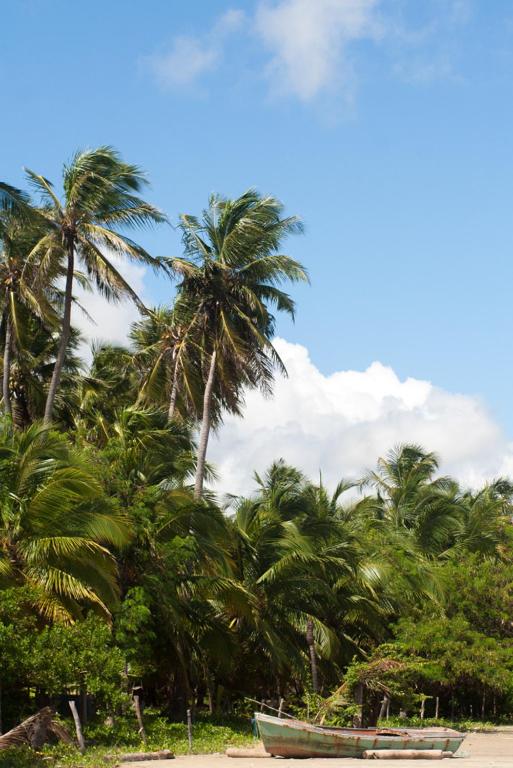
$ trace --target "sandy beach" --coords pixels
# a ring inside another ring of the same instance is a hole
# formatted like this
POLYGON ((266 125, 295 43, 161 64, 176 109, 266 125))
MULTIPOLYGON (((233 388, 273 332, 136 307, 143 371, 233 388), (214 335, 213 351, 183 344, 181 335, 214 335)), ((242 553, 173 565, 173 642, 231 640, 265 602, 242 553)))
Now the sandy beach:
MULTIPOLYGON (((224 755, 205 755, 181 756, 172 761, 160 761, 125 763, 121 768, 171 768, 211 768, 277 768, 277 760, 281 768, 300 768, 328 768, 340 765, 344 768, 361 768, 366 761, 355 759, 319 759, 301 760, 269 758, 229 758, 224 755)), ((492 733, 473 733, 468 735, 453 760, 458 760, 466 768, 492 768, 509 766, 513 768, 513 727, 492 733)), ((382 760, 372 761, 371 765, 399 768, 439 765, 441 761, 423 760, 382 760)), ((445 760, 442 764, 447 765, 450 760, 445 760)))

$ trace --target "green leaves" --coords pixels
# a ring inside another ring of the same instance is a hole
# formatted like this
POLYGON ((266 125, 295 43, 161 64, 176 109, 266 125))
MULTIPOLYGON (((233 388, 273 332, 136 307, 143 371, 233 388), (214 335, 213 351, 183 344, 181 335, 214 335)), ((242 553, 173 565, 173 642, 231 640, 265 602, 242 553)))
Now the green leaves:
POLYGON ((57 355, 45 407, 45 423, 51 422, 68 350, 67 346, 71 330, 70 313, 73 300, 72 287, 75 274, 75 258, 81 260, 87 274, 102 294, 110 300, 117 300, 123 296, 129 297, 144 311, 142 302, 116 266, 112 256, 148 264, 155 269, 161 268, 161 261, 151 255, 140 245, 122 233, 123 229, 137 228, 167 222, 166 216, 154 206, 140 198, 139 193, 147 182, 142 172, 137 166, 126 163, 112 147, 103 146, 96 149, 77 152, 63 171, 63 197, 61 201, 49 181, 31 170, 27 170, 28 180, 42 198, 41 221, 45 223, 44 230, 30 253, 30 260, 52 271, 66 275, 66 287, 62 309, 62 325, 57 355))
POLYGON ((3 566, 4 578, 15 584, 29 584, 36 590, 41 611, 51 618, 71 619, 79 614, 81 605, 88 604, 107 614, 116 600, 117 589, 115 561, 107 546, 123 546, 129 539, 126 520, 120 515, 110 512, 101 488, 86 462, 69 448, 66 439, 35 425, 24 432, 16 432, 6 423, 0 427, 0 501, 2 512, 0 528, 0 562, 3 566))

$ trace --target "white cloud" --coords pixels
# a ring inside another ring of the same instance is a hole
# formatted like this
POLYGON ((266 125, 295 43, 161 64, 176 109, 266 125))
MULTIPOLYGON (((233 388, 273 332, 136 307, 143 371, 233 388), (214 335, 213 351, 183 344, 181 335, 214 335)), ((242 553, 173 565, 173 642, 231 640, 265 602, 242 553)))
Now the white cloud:
POLYGON ((281 0, 276 3, 263 2, 258 7, 256 17, 256 31, 272 55, 268 70, 270 78, 283 90, 290 91, 304 101, 310 100, 328 87, 347 80, 351 75, 351 67, 348 58, 348 46, 355 41, 376 38, 381 33, 375 12, 379 0, 281 0))
POLYGON ((340 371, 326 377, 313 364, 305 347, 278 339, 276 345, 287 366, 289 379, 277 378, 274 398, 266 400, 257 392, 248 392, 244 418, 227 417, 218 435, 212 438, 209 457, 220 473, 219 489, 224 492, 241 493, 253 489, 252 472, 262 472, 273 460, 281 457, 303 470, 314 480, 322 472, 324 481, 332 487, 342 478, 356 478, 375 464, 377 458, 400 442, 415 442, 438 453, 442 460, 442 471, 454 474, 463 484, 475 486, 501 473, 513 470, 513 448, 481 402, 475 397, 452 393, 436 387, 429 382, 411 378, 401 381, 391 368, 375 361, 366 371, 340 371))
POLYGON ((240 27, 244 18, 243 11, 232 9, 221 16, 210 32, 203 36, 194 36, 182 35, 175 37, 169 50, 160 54, 156 54, 144 58, 143 62, 151 71, 162 87, 184 87, 190 85, 206 72, 215 69, 222 57, 224 44, 228 35, 240 27))
MULTIPOLYGON (((264 71, 272 91, 291 94, 307 104, 326 92, 335 92, 347 101, 351 101, 356 81, 355 46, 359 43, 382 43, 383 66, 389 67, 401 79, 416 85, 422 85, 441 80, 462 82, 457 65, 459 32, 473 17, 474 0, 426 0, 419 20, 411 21, 411 3, 407 0, 396 0, 392 3, 385 3, 381 0, 256 0, 254 13, 248 14, 237 8, 226 11, 204 34, 181 34, 174 37, 169 47, 141 59, 142 64, 164 88, 187 88, 217 68, 225 55, 228 42, 234 33, 251 34, 265 50, 264 71)), ((235 61, 232 72, 240 72, 240 61, 235 61)))
MULTIPOLYGON (((74 295, 87 311, 90 319, 76 306, 72 307, 72 324, 79 329, 84 337, 84 343, 79 352, 88 362, 91 358, 90 345, 92 341, 105 342, 122 345, 127 343, 127 337, 131 324, 140 317, 139 312, 133 301, 127 299, 114 303, 108 301, 95 290, 91 293, 75 285, 74 295)), ((122 260, 114 254, 110 254, 110 258, 120 273, 146 305, 151 305, 150 300, 145 296, 144 287, 144 278, 146 270, 144 266, 122 260)))

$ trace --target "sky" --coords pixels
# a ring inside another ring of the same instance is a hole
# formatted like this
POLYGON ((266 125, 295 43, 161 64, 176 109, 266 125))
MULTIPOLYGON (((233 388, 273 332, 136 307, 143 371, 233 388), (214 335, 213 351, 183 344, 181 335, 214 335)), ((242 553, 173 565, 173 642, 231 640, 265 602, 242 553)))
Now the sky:
MULTIPOLYGON (((279 346, 289 365, 289 381, 278 381, 274 402, 250 393, 245 421, 229 419, 211 448, 225 487, 236 490, 247 486, 250 466, 261 470, 277 452, 313 474, 322 469, 331 481, 358 472, 394 443, 414 439, 441 453, 445 466, 470 484, 513 467, 513 308, 511 298, 513 269, 513 5, 510 0, 211 0, 123 2, 119 0, 68 3, 64 0, 0 0, 0 67, 3 74, 0 131, 0 178, 21 186, 26 165, 58 183, 62 165, 79 148, 110 144, 146 170, 151 184, 146 196, 167 212, 174 223, 180 212, 199 213, 213 191, 234 197, 252 186, 279 197, 305 223, 305 235, 288 240, 285 250, 307 266, 312 285, 292 289, 298 306, 296 321, 278 320, 279 346)), ((89 337, 123 341, 136 310, 129 306, 108 307, 98 297, 86 297, 96 327, 76 318, 89 337)), ((126 272, 149 305, 171 301, 173 285, 132 265, 126 272)), ((172 226, 138 236, 157 255, 180 255, 180 239, 172 226)))

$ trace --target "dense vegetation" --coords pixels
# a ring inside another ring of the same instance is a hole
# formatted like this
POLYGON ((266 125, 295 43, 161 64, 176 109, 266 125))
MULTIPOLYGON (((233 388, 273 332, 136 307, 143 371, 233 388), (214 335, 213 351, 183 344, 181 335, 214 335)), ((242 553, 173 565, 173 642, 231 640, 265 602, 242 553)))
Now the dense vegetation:
POLYGON ((114 730, 129 710, 132 690, 136 685, 157 719, 183 721, 186 709, 224 719, 250 713, 248 697, 275 706, 284 697, 286 709, 343 721, 404 713, 449 719, 503 719, 513 715, 513 484, 503 478, 471 491, 439 473, 437 457, 415 445, 401 445, 379 460, 375 471, 329 490, 276 457, 247 497, 218 498, 208 487, 216 471, 206 460, 210 429, 221 427, 224 412, 243 413, 244 392, 255 387, 271 394, 274 372, 284 368, 272 343, 276 312, 294 313, 294 303, 283 284, 307 279, 303 267, 280 250, 285 237, 302 229, 296 217, 285 217, 279 200, 250 191, 233 201, 213 195, 201 216, 180 216, 184 253, 182 258, 155 258, 125 232, 167 219, 141 197, 145 177, 108 147, 77 154, 64 169, 62 195, 42 175, 27 172, 36 197, 0 183, 0 257, 3 418, 0 423, 0 704, 3 729, 48 701, 62 707, 67 696, 88 694, 93 724, 114 717, 114 730), (80 339, 71 315, 75 285, 92 286, 113 301, 127 295, 138 304, 142 317, 130 330, 130 347, 96 346, 89 367, 78 357, 80 339), (118 270, 122 258, 148 263, 175 287, 171 306, 146 309, 118 270))

